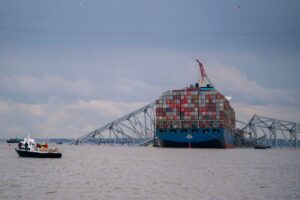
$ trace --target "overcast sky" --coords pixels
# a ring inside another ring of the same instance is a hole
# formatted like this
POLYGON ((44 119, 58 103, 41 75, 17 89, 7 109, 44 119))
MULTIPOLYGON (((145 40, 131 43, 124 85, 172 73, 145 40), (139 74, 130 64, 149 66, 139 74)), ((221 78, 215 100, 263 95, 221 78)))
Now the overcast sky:
POLYGON ((47 0, 1 0, 0 13, 0 138, 24 136, 30 131, 34 137, 63 137, 76 138, 106 123, 155 100, 163 91, 182 88, 198 81, 199 73, 195 58, 201 60, 205 66, 208 75, 216 87, 225 95, 234 97, 231 102, 235 110, 238 119, 246 121, 254 114, 299 122, 300 118, 300 1, 296 0, 168 0, 153 0, 149 1, 137 0, 47 0))

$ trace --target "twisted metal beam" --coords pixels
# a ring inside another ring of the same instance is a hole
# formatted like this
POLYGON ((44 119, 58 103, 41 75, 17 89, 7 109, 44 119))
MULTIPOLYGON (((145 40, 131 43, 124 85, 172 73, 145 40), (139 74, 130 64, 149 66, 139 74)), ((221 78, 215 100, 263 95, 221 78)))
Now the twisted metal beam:
POLYGON ((263 144, 269 146, 273 148, 298 148, 299 144, 300 124, 298 123, 282 120, 254 115, 250 120, 240 131, 244 132, 245 139, 249 142, 263 144))
POLYGON ((149 141, 153 140, 154 134, 154 125, 155 121, 154 116, 155 116, 154 109, 154 102, 153 102, 131 113, 126 115, 103 126, 87 134, 82 136, 75 140, 70 143, 73 144, 81 144, 85 143, 96 144, 107 144, 111 145, 114 144, 140 145, 144 144, 149 143, 149 141))
MULTIPOLYGON (((155 103, 153 102, 139 109, 107 124, 71 142, 71 144, 83 144, 85 143, 102 145, 100 144, 111 145, 119 144, 124 145, 147 145, 154 141, 155 133, 155 103)), ((237 130, 237 146, 244 146, 242 145, 250 146, 258 143, 270 146, 274 148, 280 148, 284 147, 293 148, 298 148, 299 144, 300 124, 298 123, 282 120, 255 115, 246 123, 236 120, 241 128, 237 130)))

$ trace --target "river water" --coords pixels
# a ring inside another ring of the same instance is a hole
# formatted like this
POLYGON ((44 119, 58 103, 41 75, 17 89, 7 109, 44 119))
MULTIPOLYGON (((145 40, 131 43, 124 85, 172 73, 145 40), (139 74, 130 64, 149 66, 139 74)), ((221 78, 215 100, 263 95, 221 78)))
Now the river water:
POLYGON ((56 200, 62 199, 66 200, 87 199, 138 199, 168 199, 172 200, 177 199, 229 200, 266 199, 300 199, 300 150, 286 150, 224 149, 187 149, 140 147, 118 147, 57 145, 63 154, 61 159, 20 158, 14 150, 15 145, 0 144, 0 199, 31 199, 56 200))

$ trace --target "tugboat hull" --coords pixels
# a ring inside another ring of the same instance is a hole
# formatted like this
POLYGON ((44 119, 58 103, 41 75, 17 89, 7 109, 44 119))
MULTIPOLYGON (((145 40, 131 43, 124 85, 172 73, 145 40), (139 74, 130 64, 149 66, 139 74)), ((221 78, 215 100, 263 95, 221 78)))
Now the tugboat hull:
POLYGON ((61 158, 62 156, 62 154, 58 152, 38 152, 30 151, 15 149, 19 156, 21 157, 25 157, 40 158, 61 158))

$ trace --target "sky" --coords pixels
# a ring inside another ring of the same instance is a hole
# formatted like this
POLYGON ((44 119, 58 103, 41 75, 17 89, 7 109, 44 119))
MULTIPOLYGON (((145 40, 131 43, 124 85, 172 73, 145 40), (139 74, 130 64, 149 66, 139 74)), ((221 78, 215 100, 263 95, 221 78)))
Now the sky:
POLYGON ((300 1, 296 0, 176 0, 59 0, 0 0, 0 138, 8 138, 18 136, 25 136, 30 132, 32 136, 45 138, 58 137, 76 138, 157 99, 164 91, 183 88, 199 81, 199 70, 195 59, 201 60, 210 79, 221 93, 232 97, 231 104, 235 110, 237 119, 247 122, 253 114, 280 119, 300 122, 300 45, 300 1))

